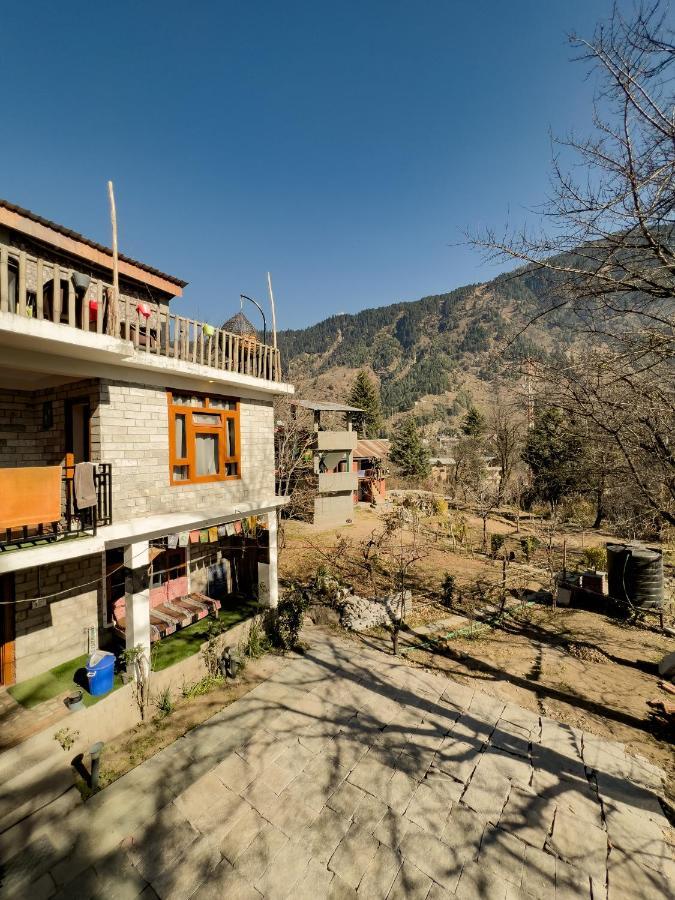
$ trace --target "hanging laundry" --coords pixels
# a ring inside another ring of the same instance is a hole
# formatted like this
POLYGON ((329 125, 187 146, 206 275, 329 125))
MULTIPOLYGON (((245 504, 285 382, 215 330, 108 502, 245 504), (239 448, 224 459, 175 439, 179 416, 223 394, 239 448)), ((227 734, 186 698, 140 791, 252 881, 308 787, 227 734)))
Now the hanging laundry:
POLYGON ((243 530, 242 526, 242 522, 238 520, 233 523, 234 527, 235 534, 241 534, 243 530))
POLYGON ((222 538, 226 536, 227 536, 227 526, 223 524, 217 526, 217 532, 218 538, 222 538))
POLYGON ((189 542, 189 532, 185 531, 178 534, 178 547, 186 547, 189 542))
POLYGON ((193 530, 189 532, 189 537, 190 543, 198 543, 200 539, 200 534, 199 530, 193 530))
POLYGON ((218 528, 215 526, 213 526, 208 529, 208 534, 209 542, 214 543, 212 542, 217 542, 218 538, 218 528))
POLYGON ((230 537, 234 536, 236 532, 234 523, 227 523, 225 526, 227 536, 230 537))
POLYGON ((171 534, 167 536, 167 545, 169 549, 176 549, 178 546, 179 537, 178 534, 171 534))
POLYGON ((256 516, 250 516, 249 519, 249 529, 251 532, 255 532, 258 522, 258 517, 256 516))
POLYGON ((202 529, 199 533, 199 543, 209 543, 209 529, 202 529))

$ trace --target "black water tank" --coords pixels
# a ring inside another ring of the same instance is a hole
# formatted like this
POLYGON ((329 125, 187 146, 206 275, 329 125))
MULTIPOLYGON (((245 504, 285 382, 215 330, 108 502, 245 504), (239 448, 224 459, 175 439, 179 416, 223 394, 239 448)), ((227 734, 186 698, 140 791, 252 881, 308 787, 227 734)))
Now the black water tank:
POLYGON ((608 594, 610 598, 623 605, 628 604, 633 607, 656 608, 663 606, 664 593, 663 558, 661 550, 642 546, 638 544, 611 544, 607 543, 608 594))

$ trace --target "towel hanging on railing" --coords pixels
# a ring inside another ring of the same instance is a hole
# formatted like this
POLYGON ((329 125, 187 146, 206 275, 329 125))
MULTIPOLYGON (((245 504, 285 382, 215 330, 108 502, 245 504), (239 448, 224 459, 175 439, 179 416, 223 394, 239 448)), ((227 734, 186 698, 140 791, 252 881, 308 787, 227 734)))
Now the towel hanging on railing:
POLYGON ((74 486, 75 498, 78 509, 80 510, 96 506, 97 502, 97 497, 94 477, 95 467, 93 463, 89 462, 80 462, 75 465, 74 480, 74 486))

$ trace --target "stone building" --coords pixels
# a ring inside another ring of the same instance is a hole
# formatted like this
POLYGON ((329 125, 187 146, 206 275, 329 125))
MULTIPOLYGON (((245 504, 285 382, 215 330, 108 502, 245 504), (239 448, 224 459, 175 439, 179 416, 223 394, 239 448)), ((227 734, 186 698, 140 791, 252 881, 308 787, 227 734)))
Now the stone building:
POLYGON ((277 603, 276 514, 281 501, 275 494, 273 397, 294 391, 280 380, 279 351, 262 343, 173 313, 170 304, 186 283, 120 254, 118 294, 112 286, 112 251, 68 229, 0 199, 0 607, 0 687, 23 680, 100 647, 149 645, 219 607, 246 596, 271 607, 277 603))

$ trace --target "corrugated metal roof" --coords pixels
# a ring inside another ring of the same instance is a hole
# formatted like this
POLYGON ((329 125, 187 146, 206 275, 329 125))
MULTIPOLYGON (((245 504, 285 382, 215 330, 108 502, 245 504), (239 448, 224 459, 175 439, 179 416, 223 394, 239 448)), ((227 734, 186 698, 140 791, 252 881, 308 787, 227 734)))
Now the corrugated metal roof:
POLYGON ((359 439, 353 454, 354 458, 368 458, 373 457, 382 459, 387 456, 390 448, 390 441, 386 439, 359 439))
MULTIPOLYGON (((0 197, 0 206, 12 212, 29 219, 37 223, 69 238, 84 244, 98 251, 112 256, 112 249, 91 240, 79 233, 38 215, 31 211, 10 202, 0 197)), ((118 252, 118 259, 142 270, 166 280, 182 288, 188 283, 146 264, 133 259, 118 252)))
POLYGON ((301 406, 309 410, 318 412, 322 411, 345 412, 363 412, 362 409, 346 405, 330 402, 307 400, 295 400, 291 401, 293 405, 301 406))

